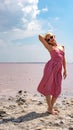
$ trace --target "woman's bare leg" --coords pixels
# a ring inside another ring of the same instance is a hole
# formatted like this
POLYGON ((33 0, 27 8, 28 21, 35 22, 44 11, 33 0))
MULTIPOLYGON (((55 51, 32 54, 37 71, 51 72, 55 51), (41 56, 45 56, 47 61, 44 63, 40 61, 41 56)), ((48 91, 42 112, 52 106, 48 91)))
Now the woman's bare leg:
POLYGON ((49 109, 51 109, 51 96, 49 95, 47 96, 46 97, 46 101, 49 109))
MULTIPOLYGON (((52 107, 54 107, 54 105, 57 99, 56 97, 52 96, 51 103, 52 107)), ((55 109, 55 110, 59 112, 59 110, 55 109)))
POLYGON ((54 103, 55 103, 57 98, 53 97, 51 99, 51 96, 49 94, 47 97, 46 95, 46 100, 48 107, 48 112, 52 114, 58 114, 58 112, 53 109, 54 103))
POLYGON ((51 103, 52 107, 53 107, 57 99, 57 98, 52 96, 51 103))

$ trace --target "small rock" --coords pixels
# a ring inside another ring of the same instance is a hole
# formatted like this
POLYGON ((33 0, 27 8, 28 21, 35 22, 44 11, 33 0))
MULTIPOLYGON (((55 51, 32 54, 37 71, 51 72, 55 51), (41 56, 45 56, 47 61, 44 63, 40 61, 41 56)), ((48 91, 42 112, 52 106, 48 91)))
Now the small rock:
POLYGON ((24 91, 24 93, 27 93, 27 91, 24 91))
POLYGON ((0 117, 3 117, 7 115, 8 114, 4 111, 0 111, 0 117))
POLYGON ((42 105, 43 104, 40 100, 37 104, 38 105, 42 105))
POLYGON ((62 121, 58 120, 53 124, 56 126, 60 126, 64 124, 64 122, 65 121, 61 120, 62 121))
POLYGON ((15 101, 19 104, 17 105, 23 105, 26 101, 26 100, 20 97, 20 98, 15 101))
POLYGON ((70 128, 69 126, 69 130, 73 130, 73 126, 71 126, 70 128))
POLYGON ((18 94, 22 94, 22 90, 20 90, 19 92, 18 90, 18 94))
POLYGON ((13 97, 9 97, 8 99, 9 101, 13 101, 15 99, 13 97))

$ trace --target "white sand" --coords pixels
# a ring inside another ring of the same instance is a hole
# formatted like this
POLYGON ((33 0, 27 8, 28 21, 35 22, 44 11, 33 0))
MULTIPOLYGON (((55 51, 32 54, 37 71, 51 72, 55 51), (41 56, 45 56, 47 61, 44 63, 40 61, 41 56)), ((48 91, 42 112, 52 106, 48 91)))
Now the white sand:
POLYGON ((22 91, 20 92, 22 93, 17 93, 15 97, 4 98, 2 97, 0 101, 0 130, 32 130, 73 130, 73 98, 67 99, 68 98, 64 98, 59 102, 55 104, 55 108, 56 106, 60 111, 58 115, 52 115, 47 112, 47 105, 45 100, 44 97, 40 97, 39 95, 33 95, 29 93, 22 91))

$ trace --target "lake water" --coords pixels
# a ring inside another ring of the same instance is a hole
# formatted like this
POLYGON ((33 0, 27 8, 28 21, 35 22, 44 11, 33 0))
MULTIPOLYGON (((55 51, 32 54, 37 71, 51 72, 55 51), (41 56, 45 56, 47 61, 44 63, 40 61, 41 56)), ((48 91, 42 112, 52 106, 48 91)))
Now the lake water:
MULTIPOLYGON (((43 74, 43 70, 45 65, 44 63, 0 63, 0 95, 12 95, 16 93, 17 91, 22 90, 27 91, 34 94, 37 93, 37 87, 41 79, 43 74)), ((67 77, 64 81, 63 79, 62 86, 62 93, 67 96, 73 96, 73 64, 69 63, 67 65, 67 77)))

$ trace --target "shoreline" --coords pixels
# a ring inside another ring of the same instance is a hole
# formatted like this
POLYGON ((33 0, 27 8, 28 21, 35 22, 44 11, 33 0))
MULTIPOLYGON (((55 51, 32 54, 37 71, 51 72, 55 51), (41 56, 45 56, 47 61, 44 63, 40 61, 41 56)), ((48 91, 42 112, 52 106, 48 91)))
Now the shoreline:
MULTIPOLYGON (((5 97, 9 97, 10 96, 15 97, 17 93, 17 92, 21 90, 22 91, 26 91, 26 92, 31 94, 32 95, 40 95, 41 97, 41 95, 37 90, 37 88, 32 90, 30 89, 29 91, 29 87, 27 90, 27 88, 25 89, 21 88, 23 89, 18 88, 20 89, 16 88, 18 89, 14 88, 16 89, 12 88, 14 89, 10 88, 11 89, 7 88, 3 90, 0 92, 0 97, 4 96, 5 97)), ((73 91, 69 90, 71 91, 64 89, 66 88, 63 89, 62 87, 62 91, 59 97, 61 98, 59 99, 66 97, 66 98, 70 98, 73 97, 73 91)))
POLYGON ((24 64, 0 64, 0 130, 42 130, 73 130, 73 86, 73 76, 72 72, 73 66, 71 63, 68 67, 68 76, 66 80, 64 81, 63 79, 62 92, 55 105, 60 111, 59 115, 52 115, 47 112, 47 105, 44 96, 41 96, 41 94, 37 92, 37 87, 40 81, 43 74, 43 72, 44 64, 24 64))
MULTIPOLYGON (((24 91, 24 90, 33 94, 36 94, 37 92, 37 87, 43 75, 43 70, 45 66, 46 65, 41 63, 39 64, 2 64, 4 65, 0 64, 0 95, 5 94, 3 95, 11 94, 11 95, 15 93, 15 92, 20 90, 20 89, 24 91)), ((68 74, 66 79, 64 80, 63 78, 62 83, 62 94, 68 96, 73 95, 72 93, 73 91, 73 73, 72 75, 73 66, 72 64, 68 64, 67 67, 68 74)))

